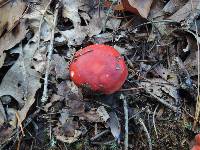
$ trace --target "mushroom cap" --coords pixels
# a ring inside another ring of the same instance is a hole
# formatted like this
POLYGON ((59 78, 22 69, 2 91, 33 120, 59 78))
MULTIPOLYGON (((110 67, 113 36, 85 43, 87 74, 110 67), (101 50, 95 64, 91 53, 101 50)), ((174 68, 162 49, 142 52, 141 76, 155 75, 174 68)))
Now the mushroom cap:
POLYGON ((195 136, 195 140, 196 144, 200 146, 200 134, 198 134, 195 136))
POLYGON ((198 145, 194 145, 191 150, 200 150, 200 146, 198 145))
POLYGON ((75 56, 71 64, 69 69, 70 71, 70 76, 73 82, 78 86, 83 86, 89 87, 92 91, 99 92, 106 94, 111 94, 119 90, 127 78, 128 72, 126 65, 123 58, 117 50, 110 46, 105 45, 101 44, 95 44, 86 47, 76 52, 75 56))

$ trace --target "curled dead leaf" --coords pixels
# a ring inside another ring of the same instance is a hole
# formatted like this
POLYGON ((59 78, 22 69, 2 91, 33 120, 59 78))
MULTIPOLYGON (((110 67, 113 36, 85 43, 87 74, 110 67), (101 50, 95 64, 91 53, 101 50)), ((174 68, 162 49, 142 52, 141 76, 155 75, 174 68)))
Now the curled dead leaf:
POLYGON ((134 13, 138 14, 139 13, 143 18, 147 18, 151 7, 151 5, 153 1, 154 0, 122 0, 123 5, 125 9, 126 10, 127 10, 134 13))

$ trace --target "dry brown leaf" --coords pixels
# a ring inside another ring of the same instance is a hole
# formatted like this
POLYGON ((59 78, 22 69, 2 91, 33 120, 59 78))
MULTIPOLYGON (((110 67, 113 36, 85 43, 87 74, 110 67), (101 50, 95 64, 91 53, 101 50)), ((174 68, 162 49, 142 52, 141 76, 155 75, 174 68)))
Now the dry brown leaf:
POLYGON ((6 50, 10 49, 20 42, 21 40, 25 38, 25 36, 28 31, 26 26, 24 22, 24 20, 21 20, 19 24, 11 31, 10 32, 6 32, 0 39, 0 57, 5 49, 6 50))
POLYGON ((139 13, 142 17, 147 18, 151 7, 151 5, 153 1, 154 0, 128 0, 129 3, 132 7, 137 9, 139 13))
POLYGON ((6 30, 11 31, 13 28, 17 23, 22 16, 26 8, 26 3, 21 0, 17 0, 13 1, 10 1, 1 7, 0 12, 1 16, 0 14, 0 37, 4 30, 6 30))

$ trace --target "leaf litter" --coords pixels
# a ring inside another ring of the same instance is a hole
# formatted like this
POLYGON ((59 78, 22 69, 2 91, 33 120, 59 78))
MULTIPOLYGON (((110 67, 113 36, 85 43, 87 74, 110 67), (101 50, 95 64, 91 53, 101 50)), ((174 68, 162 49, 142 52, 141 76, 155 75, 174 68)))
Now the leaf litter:
POLYGON ((100 1, 82 0, 74 1, 70 0, 50 1, 45 0, 25 1, 18 0, 14 1, 0 1, 0 12, 10 12, 1 14, 0 21, 0 132, 1 150, 18 145, 22 149, 31 148, 25 138, 21 136, 24 132, 26 137, 32 141, 36 139, 30 146, 34 149, 47 149, 56 148, 79 149, 108 148, 123 149, 127 139, 125 133, 124 111, 127 110, 129 118, 128 132, 129 138, 128 145, 129 149, 147 149, 147 147, 155 149, 173 149, 179 147, 183 149, 190 149, 191 136, 200 131, 199 124, 193 126, 199 108, 197 99, 198 91, 198 49, 199 39, 198 35, 199 26, 198 22, 200 2, 194 0, 144 1, 133 0, 111 1, 104 0, 100 1), (71 81, 69 75, 69 65, 76 51, 93 43, 107 44, 116 48, 125 58, 129 71, 129 75, 122 89, 112 95, 100 95, 93 93, 86 93, 71 81), (50 62, 47 90, 48 98, 46 102, 41 101, 45 81, 44 76, 48 63, 48 56, 52 41, 54 45, 50 62), (122 92, 129 105, 124 107, 120 96, 122 92), (54 17, 59 18, 54 27, 54 17), (36 147, 42 141, 44 142, 42 147, 36 147), (55 29, 55 38, 52 39, 52 33, 55 29), (39 134, 43 138, 38 141, 39 134), (58 15, 54 13, 57 8, 58 15))

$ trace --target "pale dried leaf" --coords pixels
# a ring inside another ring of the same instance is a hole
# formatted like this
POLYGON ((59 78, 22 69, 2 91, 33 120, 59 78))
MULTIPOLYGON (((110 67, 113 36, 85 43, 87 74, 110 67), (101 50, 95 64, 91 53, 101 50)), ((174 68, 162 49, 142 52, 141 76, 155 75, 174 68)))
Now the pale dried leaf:
POLYGON ((57 139, 63 142, 69 143, 69 144, 74 142, 77 141, 79 137, 82 133, 81 131, 77 130, 76 129, 73 137, 66 137, 63 135, 55 134, 57 139))
POLYGON ((34 67, 37 72, 44 73, 46 65, 47 60, 46 56, 46 52, 47 50, 46 46, 40 46, 40 49, 36 51, 33 57, 34 59, 32 63, 34 67))
POLYGON ((59 122, 60 120, 61 125, 64 125, 66 122, 70 117, 69 110, 65 109, 61 109, 63 110, 60 112, 59 122))
POLYGON ((62 0, 63 7, 64 5, 63 11, 62 13, 64 18, 70 18, 68 19, 72 20, 73 23, 75 27, 81 22, 81 21, 78 11, 79 6, 81 6, 80 0, 76 1, 72 0, 62 0))
POLYGON ((164 80, 168 81, 168 82, 178 86, 179 82, 178 84, 178 79, 176 74, 175 73, 174 74, 172 70, 164 68, 164 66, 163 65, 159 65, 154 68, 154 69, 158 75, 164 79, 164 80))
POLYGON ((181 8, 188 0, 170 0, 165 6, 163 9, 164 12, 168 14, 172 14, 181 8))
POLYGON ((20 42, 21 40, 25 38, 25 36, 28 31, 26 26, 23 20, 21 20, 19 24, 15 27, 15 29, 9 32, 6 32, 0 39, 0 57, 5 49, 6 50, 10 49, 20 42))
POLYGON ((114 136, 116 140, 119 140, 121 132, 121 127, 118 117, 115 112, 110 112, 109 114, 110 118, 107 122, 107 123, 109 126, 111 130, 112 135, 114 136))
POLYGON ((175 13, 167 19, 170 19, 174 21, 179 22, 180 22, 188 19, 186 18, 197 9, 198 6, 199 8, 200 4, 200 1, 195 0, 191 0, 189 1, 181 8, 175 13))
POLYGON ((68 75, 69 77, 69 72, 67 68, 68 68, 68 64, 65 60, 64 57, 59 56, 58 54, 54 54, 53 56, 52 54, 52 61, 51 65, 52 63, 52 67, 53 69, 55 77, 56 75, 57 80, 58 78, 63 79, 67 79, 68 75))
POLYGON ((132 7, 137 9, 139 13, 142 17, 147 18, 148 15, 151 7, 151 5, 153 1, 154 0, 128 0, 129 3, 132 7))
POLYGON ((35 6, 35 9, 34 9, 29 13, 26 14, 22 17, 29 20, 29 22, 28 22, 31 29, 34 31, 35 35, 39 36, 39 33, 40 35, 40 39, 44 41, 49 41, 51 37, 51 29, 53 24, 54 16, 50 13, 48 13, 44 14, 46 5, 47 5, 48 1, 46 2, 45 0, 45 2, 35 6), (41 24, 40 33, 39 32, 40 22, 41 24), (42 19, 42 23, 41 20, 41 19, 42 19), (41 18, 43 18, 45 19, 43 19, 41 18), (39 10, 41 11, 38 11, 39 10))
POLYGON ((0 54, 0 68, 3 66, 5 58, 6 58, 6 54, 4 52, 1 56, 0 54))
POLYGON ((104 122, 108 122, 107 121, 110 117, 104 106, 100 106, 97 110, 98 115, 101 117, 104 122))
POLYGON ((7 120, 11 126, 15 128, 17 123, 17 121, 16 114, 17 110, 13 108, 8 108, 6 109, 7 113, 7 120))
POLYGON ((16 48, 13 50, 15 53, 19 53, 20 55, 18 59, 8 72, 7 72, 0 85, 0 96, 9 95, 16 99, 18 102, 21 108, 18 113, 22 122, 24 120, 29 109, 34 102, 35 100, 35 95, 36 91, 40 88, 41 84, 40 83, 40 74, 33 69, 31 68, 32 64, 31 60, 32 60, 34 54, 37 48, 37 44, 31 41, 21 49, 21 47, 20 46, 16 48))
POLYGON ((0 102, 0 126, 3 125, 4 121, 7 119, 4 108, 1 101, 0 102))
POLYGON ((102 28, 104 24, 106 15, 105 14, 102 10, 101 13, 100 18, 97 11, 92 16, 92 18, 87 26, 82 26, 78 25, 74 27, 76 28, 70 30, 62 31, 61 32, 62 35, 60 37, 56 37, 55 40, 56 42, 61 43, 62 43, 67 40, 69 48, 71 46, 77 45, 81 45, 86 36, 93 37, 91 36, 98 35, 102 30, 102 28))
POLYGON ((157 78, 153 78, 155 79, 148 80, 151 82, 141 82, 141 86, 149 92, 150 92, 154 95, 155 95, 160 98, 162 98, 168 101, 170 101, 170 103, 174 103, 175 102, 174 100, 178 101, 179 97, 177 92, 177 88, 175 86, 171 85, 166 81, 163 79, 157 78), (167 95, 166 94, 170 96, 166 97, 163 97, 163 95, 167 95))
POLYGON ((74 29, 63 31, 60 32, 65 36, 63 38, 63 36, 55 38, 56 39, 54 40, 59 42, 63 40, 63 41, 66 40, 68 41, 68 46, 77 45, 81 45, 83 41, 87 35, 85 28, 86 27, 79 26, 74 29), (60 39, 61 37, 62 39, 62 40, 60 39))
POLYGON ((16 0, 18 1, 11 1, 7 3, 2 8, 1 6, 0 12, 1 16, 0 14, 0 37, 4 30, 6 30, 11 31, 13 28, 17 23, 22 16, 26 8, 26 3, 21 0, 16 0))

